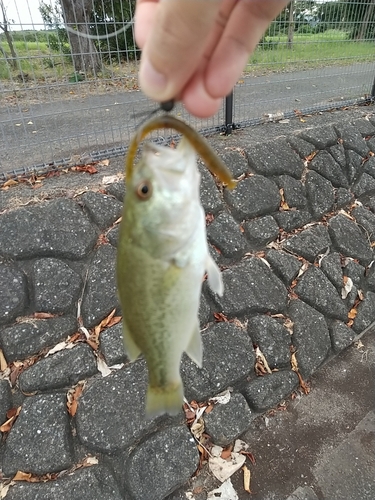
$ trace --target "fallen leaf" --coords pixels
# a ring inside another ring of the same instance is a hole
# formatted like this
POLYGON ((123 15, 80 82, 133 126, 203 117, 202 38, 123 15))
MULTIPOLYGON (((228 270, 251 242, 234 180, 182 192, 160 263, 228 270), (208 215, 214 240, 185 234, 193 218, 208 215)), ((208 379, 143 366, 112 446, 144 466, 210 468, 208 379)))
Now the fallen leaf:
POLYGON ((216 396, 209 399, 209 402, 212 403, 222 404, 226 404, 230 401, 231 397, 231 391, 230 389, 226 389, 226 390, 216 396))
POLYGON ((247 458, 239 453, 233 453, 232 451, 230 458, 225 460, 220 457, 222 456, 210 456, 208 462, 210 471, 219 481, 224 482, 234 474, 238 470, 243 466, 246 459, 247 458))
POLYGON ((353 283, 352 279, 344 275, 343 280, 344 285, 342 289, 341 294, 342 299, 346 299, 346 298, 351 291, 353 287, 353 283))
POLYGON ((98 171, 93 164, 89 164, 87 165, 79 165, 74 167, 73 166, 71 170, 81 172, 85 172, 91 174, 89 175, 96 174, 98 171))
POLYGON ((8 364, 2 350, 0 348, 0 371, 4 371, 8 366, 8 364))
POLYGON ((318 151, 315 151, 313 152, 309 155, 305 157, 305 160, 309 162, 317 155, 318 151))
POLYGON ((221 456, 222 459, 226 459, 230 457, 233 449, 233 445, 231 443, 228 447, 224 448, 220 456, 221 456))
POLYGON ((194 422, 190 428, 191 433, 192 433, 195 438, 195 439, 199 441, 202 436, 205 429, 204 422, 203 418, 199 418, 196 422, 194 422))
POLYGON ((97 457, 89 456, 85 458, 82 465, 84 466, 82 467, 86 467, 98 464, 99 462, 97 457))
POLYGON ((13 186, 19 184, 19 181, 13 179, 9 179, 3 183, 2 187, 8 187, 13 186))
POLYGON ((110 369, 104 360, 99 355, 97 358, 97 367, 102 376, 105 377, 111 374, 111 370, 110 369))
POLYGON ((17 471, 16 475, 11 479, 14 481, 30 481, 30 479, 32 476, 32 474, 30 473, 26 473, 21 471, 17 471))
POLYGON ((249 493, 251 494, 250 485, 251 475, 250 471, 245 464, 242 468, 242 469, 244 473, 243 482, 244 480, 244 490, 249 493))
POLYGON ((213 315, 216 321, 219 322, 228 322, 228 320, 227 316, 222 313, 218 313, 216 311, 213 315))
MULTIPOLYGON (((245 451, 241 451, 240 453, 246 456, 250 461, 254 466, 256 462, 254 455, 250 452, 245 451)), ((265 422, 267 418, 268 417, 265 417, 265 422)), ((266 423, 266 428, 267 426, 267 421, 266 423)))
POLYGON ((207 500, 238 500, 238 496, 232 484, 230 479, 225 480, 222 485, 218 488, 207 493, 207 500))
POLYGON ((262 375, 266 373, 271 374, 272 374, 272 372, 264 355, 258 346, 257 346, 255 350, 256 361, 255 366, 255 371, 258 375, 262 375))
POLYGON ((39 312, 35 312, 33 315, 34 318, 37 319, 46 319, 53 318, 57 315, 51 314, 53 313, 39 312))
POLYGON ((348 315, 348 319, 350 319, 354 320, 356 317, 358 312, 356 308, 354 307, 349 311, 348 315))
POLYGON ((100 163, 96 164, 101 167, 105 167, 109 166, 110 162, 110 160, 109 159, 105 159, 98 162, 100 163))
POLYGON ((69 414, 73 417, 75 416, 78 406, 78 400, 81 395, 86 383, 85 381, 80 381, 76 386, 70 389, 67 393, 67 409, 69 414))
POLYGON ((106 176, 103 176, 102 180, 102 184, 106 185, 111 184, 117 182, 122 179, 122 175, 118 174, 114 175, 106 176))
POLYGON ((20 407, 9 409, 6 415, 8 420, 5 421, 0 427, 0 432, 9 432, 11 429, 21 410, 21 406, 18 406, 20 407))
POLYGON ((15 484, 13 481, 10 481, 10 482, 6 484, 2 483, 0 483, 0 499, 4 499, 6 496, 9 490, 9 488, 15 484))
POLYGON ((65 349, 70 349, 74 347, 76 345, 68 340, 58 343, 55 347, 54 347, 47 352, 45 356, 46 357, 47 357, 55 353, 65 349))

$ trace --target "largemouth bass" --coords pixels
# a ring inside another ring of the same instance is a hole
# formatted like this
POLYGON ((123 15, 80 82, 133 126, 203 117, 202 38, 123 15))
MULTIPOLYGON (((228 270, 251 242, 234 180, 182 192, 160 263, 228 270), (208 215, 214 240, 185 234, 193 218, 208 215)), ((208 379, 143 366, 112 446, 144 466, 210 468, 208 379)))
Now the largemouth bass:
MULTIPOLYGON (((203 276, 207 271, 209 287, 220 296, 224 292, 220 271, 210 255, 206 237, 205 214, 200 202, 199 192, 200 176, 197 166, 195 148, 202 152, 201 137, 183 122, 169 116, 154 119, 145 125, 137 135, 130 147, 127 166, 127 189, 119 238, 117 264, 117 281, 123 316, 123 332, 125 348, 130 360, 135 360, 142 352, 146 360, 149 374, 149 383, 146 399, 146 415, 150 417, 164 413, 177 414, 183 402, 183 387, 180 375, 180 363, 184 351, 198 366, 202 366, 202 345, 199 327, 198 313, 203 276), (190 138, 183 137, 176 149, 146 144, 140 161, 133 170, 133 158, 138 144, 147 132, 156 128, 164 128, 168 117, 168 127, 188 127, 190 138)), ((219 165, 220 175, 231 182, 229 172, 219 165)), ((209 161, 216 156, 212 150, 207 149, 210 155, 209 161)), ((210 147, 204 142, 204 148, 210 147)))

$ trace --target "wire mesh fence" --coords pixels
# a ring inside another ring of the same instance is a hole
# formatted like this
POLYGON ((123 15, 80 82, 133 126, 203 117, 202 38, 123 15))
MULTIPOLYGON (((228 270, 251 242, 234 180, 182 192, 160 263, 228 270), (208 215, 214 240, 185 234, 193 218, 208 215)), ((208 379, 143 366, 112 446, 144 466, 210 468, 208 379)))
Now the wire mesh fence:
MULTIPOLYGON (((0 0, 0 176, 42 165, 49 168, 90 157, 95 159, 123 154, 142 113, 152 110, 156 106, 139 91, 137 77, 140 52, 134 41, 134 0, 0 0)), ((234 89, 233 109, 225 109, 224 101, 221 110, 210 119, 200 120, 189 116, 180 105, 175 112, 205 134, 226 130, 228 119, 235 128, 261 122, 267 117, 292 115, 297 110, 318 110, 370 99, 372 93, 375 71, 375 0, 293 0, 269 27, 249 61, 234 89)))

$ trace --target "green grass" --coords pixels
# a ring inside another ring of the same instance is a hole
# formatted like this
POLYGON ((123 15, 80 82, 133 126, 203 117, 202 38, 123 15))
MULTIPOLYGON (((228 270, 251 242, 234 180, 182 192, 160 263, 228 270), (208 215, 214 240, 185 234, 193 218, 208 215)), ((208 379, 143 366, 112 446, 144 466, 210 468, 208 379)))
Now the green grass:
POLYGON ((295 71, 301 69, 311 69, 325 66, 342 65, 346 65, 360 62, 373 61, 375 56, 375 42, 366 42, 349 40, 345 32, 337 30, 328 30, 324 32, 316 34, 301 34, 295 33, 292 48, 287 47, 287 35, 274 36, 266 38, 263 44, 260 44, 254 53, 250 58, 245 72, 256 73, 262 73, 272 71, 295 71))
MULTIPOLYGON (((375 42, 357 42, 348 39, 346 32, 332 29, 319 34, 303 34, 295 33, 292 49, 287 47, 287 35, 268 36, 251 57, 245 71, 251 74, 263 74, 268 72, 291 71, 337 65, 346 65, 358 62, 374 61, 375 52, 375 42)), ((51 50, 46 41, 42 40, 37 41, 42 32, 33 32, 35 41, 18 40, 13 43, 19 59, 17 69, 10 68, 0 53, 0 80, 23 79, 18 76, 27 73, 29 81, 40 82, 68 81, 74 70, 69 57, 57 53, 51 50)), ((103 71, 104 77, 125 78, 129 72, 134 72, 135 63, 123 63, 106 67, 103 71)), ((10 52, 4 37, 0 36, 1 45, 9 56, 10 52)), ((33 36, 30 32, 28 39, 33 36)))

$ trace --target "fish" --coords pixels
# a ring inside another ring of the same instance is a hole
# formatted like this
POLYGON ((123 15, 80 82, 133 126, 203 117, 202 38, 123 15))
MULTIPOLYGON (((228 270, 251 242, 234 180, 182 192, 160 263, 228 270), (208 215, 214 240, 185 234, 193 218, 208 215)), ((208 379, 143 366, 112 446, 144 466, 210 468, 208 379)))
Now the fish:
MULTIPOLYGON (((223 295, 223 284, 220 270, 210 254, 207 242, 205 213, 200 201, 200 175, 197 165, 196 145, 192 137, 183 136, 176 149, 149 143, 145 144, 139 163, 134 167, 128 160, 126 178, 127 188, 119 235, 117 254, 117 284, 123 318, 123 336, 125 349, 130 361, 134 361, 143 353, 148 369, 148 383, 145 412, 148 419, 164 413, 176 414, 182 409, 184 393, 180 372, 180 364, 184 351, 201 368, 203 352, 198 315, 203 277, 207 273, 209 287, 218 295, 223 295)), ((130 155, 134 155, 138 144, 145 134, 142 130, 134 140, 130 148, 130 155)), ((151 127, 160 122, 160 117, 152 120, 151 127)), ((226 180, 231 176, 226 171, 226 180)), ((145 128, 149 131, 150 125, 146 124, 145 128)))

